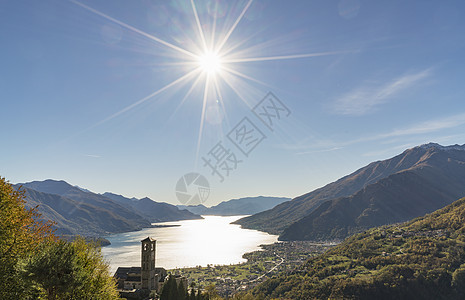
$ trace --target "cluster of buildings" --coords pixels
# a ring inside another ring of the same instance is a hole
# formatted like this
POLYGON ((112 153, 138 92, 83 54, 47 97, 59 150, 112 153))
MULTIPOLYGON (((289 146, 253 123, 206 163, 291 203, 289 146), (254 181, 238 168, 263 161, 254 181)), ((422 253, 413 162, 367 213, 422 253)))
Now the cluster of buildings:
MULTIPOLYGON (((136 299, 139 297, 141 291, 155 291, 159 294, 161 292, 163 285, 168 279, 168 272, 163 268, 159 267, 157 268, 155 264, 156 250, 156 240, 148 237, 141 241, 141 267, 118 267, 117 271, 115 272, 114 277, 117 281, 117 287, 121 295, 129 299, 131 298, 136 299)), ((183 283, 187 289, 187 281, 185 277, 177 276, 176 280, 183 283)))

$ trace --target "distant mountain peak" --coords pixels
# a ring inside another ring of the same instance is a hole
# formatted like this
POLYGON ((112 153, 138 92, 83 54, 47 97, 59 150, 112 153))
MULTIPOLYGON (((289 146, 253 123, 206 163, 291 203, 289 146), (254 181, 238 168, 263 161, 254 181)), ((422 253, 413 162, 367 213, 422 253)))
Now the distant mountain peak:
POLYGON ((28 183, 50 183, 61 184, 68 185, 72 186, 69 183, 63 180, 47 179, 46 179, 42 181, 33 181, 28 183))
POLYGON ((207 207, 201 204, 193 206, 178 205, 178 208, 187 210, 197 214, 204 215, 219 215, 223 216, 240 215, 249 215, 257 213, 271 208, 282 203, 290 200, 290 198, 281 197, 263 196, 257 196, 255 197, 247 197, 235 199, 224 201, 216 205, 211 207, 207 207))
POLYGON ((80 190, 84 192, 93 193, 93 192, 87 189, 81 187, 77 185, 74 185, 74 187, 79 189, 80 190))
POLYGON ((412 148, 413 149, 417 148, 422 149, 428 150, 431 149, 436 149, 444 151, 449 151, 454 150, 465 151, 465 144, 461 145, 455 144, 456 145, 443 146, 437 143, 431 142, 426 144, 425 144, 412 148))

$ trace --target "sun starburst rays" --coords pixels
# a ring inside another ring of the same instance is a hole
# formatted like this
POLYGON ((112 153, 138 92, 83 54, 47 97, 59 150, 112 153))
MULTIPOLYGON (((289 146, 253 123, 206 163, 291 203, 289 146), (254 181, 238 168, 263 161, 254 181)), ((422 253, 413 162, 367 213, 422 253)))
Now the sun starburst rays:
POLYGON ((249 8, 253 1, 254 0, 249 0, 248 2, 230 29, 226 34, 222 40, 217 46, 216 51, 221 51, 224 46, 229 39, 231 35, 236 28, 239 23, 249 8))
MULTIPOLYGON (((96 123, 91 128, 107 122, 123 114, 141 104, 156 97, 170 89, 190 82, 190 87, 173 113, 170 119, 189 98, 194 96, 194 91, 203 81, 201 108, 200 120, 196 151, 197 159, 201 146, 204 129, 207 105, 214 103, 221 106, 226 120, 228 119, 223 101, 220 81, 234 93, 249 107, 252 107, 244 93, 243 85, 239 90, 236 83, 252 82, 270 88, 266 83, 237 70, 236 64, 282 60, 301 59, 327 55, 334 55, 348 52, 297 53, 293 54, 262 56, 254 56, 256 48, 265 48, 257 44, 249 48, 244 48, 245 41, 251 41, 253 37, 245 37, 232 43, 230 41, 234 33, 254 1, 248 0, 240 11, 239 15, 235 18, 230 27, 217 32, 217 25, 218 19, 214 13, 210 22, 202 23, 197 6, 194 0, 189 0, 193 16, 191 29, 195 31, 197 39, 192 40, 193 44, 188 47, 169 42, 135 27, 84 4, 76 0, 69 1, 87 10, 136 34, 140 35, 172 52, 170 60, 156 65, 170 67, 185 68, 184 75, 178 77, 151 94, 131 104, 96 123)), ((251 84, 249 91, 255 90, 251 84)), ((214 9, 218 8, 217 2, 214 9)))

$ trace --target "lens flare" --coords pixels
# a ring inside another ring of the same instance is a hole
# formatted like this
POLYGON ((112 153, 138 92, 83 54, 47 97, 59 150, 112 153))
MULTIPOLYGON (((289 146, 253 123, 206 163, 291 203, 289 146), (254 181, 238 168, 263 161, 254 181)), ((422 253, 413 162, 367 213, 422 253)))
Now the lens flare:
POLYGON ((207 73, 211 75, 212 75, 220 71, 221 67, 221 59, 219 55, 214 52, 209 51, 199 57, 198 62, 199 65, 202 70, 207 73))

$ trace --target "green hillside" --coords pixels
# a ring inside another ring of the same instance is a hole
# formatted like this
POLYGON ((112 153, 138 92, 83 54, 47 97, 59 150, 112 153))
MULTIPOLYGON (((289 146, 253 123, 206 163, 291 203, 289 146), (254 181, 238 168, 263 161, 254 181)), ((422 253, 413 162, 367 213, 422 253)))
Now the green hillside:
POLYGON ((276 276, 255 288, 252 293, 256 296, 263 293, 267 298, 294 299, 461 299, 465 299, 465 197, 433 213, 406 223, 374 228, 349 238, 340 245, 320 256, 309 260, 301 267, 289 273, 276 276))

